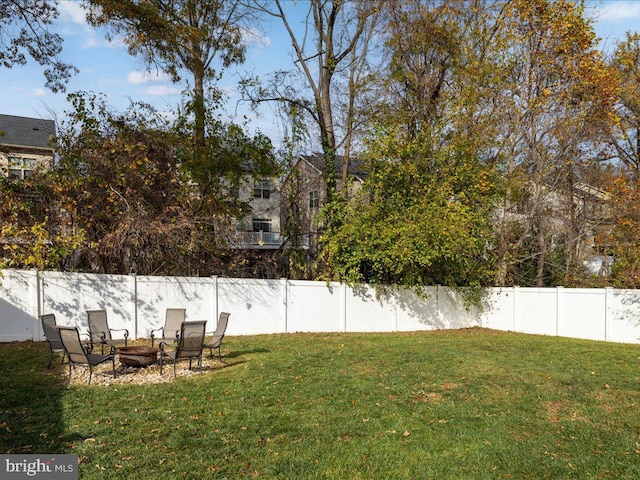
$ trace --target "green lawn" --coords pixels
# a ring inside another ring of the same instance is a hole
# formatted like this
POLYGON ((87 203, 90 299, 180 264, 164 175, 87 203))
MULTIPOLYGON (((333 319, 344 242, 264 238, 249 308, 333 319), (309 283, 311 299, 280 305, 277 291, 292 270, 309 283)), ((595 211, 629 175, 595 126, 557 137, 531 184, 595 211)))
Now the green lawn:
POLYGON ((47 344, 27 342, 0 345, 1 399, 0 416, 0 449, 2 453, 76 453, 80 459, 80 478, 185 478, 382 479, 559 479, 640 478, 640 346, 495 332, 481 329, 405 334, 310 334, 228 337, 222 346, 227 363, 205 373, 154 385, 64 385, 65 366, 47 373, 47 344))

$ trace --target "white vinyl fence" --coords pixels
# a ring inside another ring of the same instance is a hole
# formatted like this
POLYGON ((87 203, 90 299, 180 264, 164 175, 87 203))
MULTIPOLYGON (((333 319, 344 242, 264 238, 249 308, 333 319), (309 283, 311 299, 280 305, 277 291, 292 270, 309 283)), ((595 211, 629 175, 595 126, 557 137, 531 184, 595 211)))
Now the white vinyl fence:
POLYGON ((131 338, 148 338, 151 330, 162 325, 166 308, 186 308, 187 320, 208 320, 208 331, 214 330, 219 311, 231 312, 227 335, 238 335, 301 332, 385 332, 451 329, 479 326, 498 330, 640 344, 640 290, 546 288, 491 288, 484 312, 466 310, 458 293, 446 287, 428 287, 426 299, 406 290, 394 290, 380 296, 369 286, 354 288, 336 283, 283 280, 135 276, 4 270, 0 279, 0 341, 44 340, 38 316, 43 313, 54 313, 59 324, 78 326, 83 333, 87 331, 86 310, 106 309, 111 329, 129 329, 131 338))

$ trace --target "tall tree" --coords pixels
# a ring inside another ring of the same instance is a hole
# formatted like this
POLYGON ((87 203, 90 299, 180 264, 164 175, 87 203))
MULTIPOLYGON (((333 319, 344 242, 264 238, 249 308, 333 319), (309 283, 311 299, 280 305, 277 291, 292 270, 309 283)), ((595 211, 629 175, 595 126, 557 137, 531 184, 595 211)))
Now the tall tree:
POLYGON ((179 139, 173 135, 170 128, 153 109, 140 104, 132 105, 129 111, 122 114, 111 111, 102 98, 87 94, 76 93, 70 96, 74 110, 67 115, 58 132, 58 149, 60 157, 55 173, 55 184, 61 196, 62 218, 73 230, 83 230, 86 234, 86 241, 78 252, 78 269, 104 273, 179 274, 181 270, 197 274, 197 262, 192 255, 184 251, 184 246, 193 243, 193 251, 198 251, 195 234, 198 230, 189 209, 188 184, 179 176, 179 139))
POLYGON ((507 75, 501 89, 508 101, 503 133, 504 145, 509 153, 505 174, 510 183, 504 201, 499 227, 498 254, 500 258, 497 279, 498 284, 543 285, 565 283, 570 272, 579 266, 579 255, 584 234, 580 230, 575 201, 575 186, 582 181, 581 172, 584 166, 598 157, 598 150, 603 148, 617 86, 613 72, 606 65, 597 47, 596 38, 583 6, 568 2, 513 0, 506 4, 502 34, 509 44, 503 69, 507 75))
POLYGON ((197 148, 204 148, 206 116, 205 106, 206 84, 218 79, 223 70, 234 64, 241 64, 245 58, 246 44, 243 37, 244 22, 248 21, 248 14, 241 0, 86 0, 89 6, 88 19, 91 24, 97 26, 106 26, 110 32, 110 36, 123 35, 132 55, 140 56, 150 68, 154 66, 171 75, 174 81, 179 81, 185 70, 192 76, 192 106, 195 119, 194 130, 194 142, 197 148))
POLYGON ((242 267, 241 259, 242 251, 230 251, 226 242, 240 219, 244 217, 246 206, 232 200, 230 192, 244 174, 242 167, 246 165, 257 175, 266 171, 272 163, 270 144, 261 137, 248 138, 238 126, 220 124, 209 126, 205 159, 213 163, 190 168, 185 175, 185 164, 192 160, 191 145, 185 132, 190 124, 179 116, 176 122, 170 123, 151 107, 139 103, 133 104, 123 113, 113 112, 101 98, 91 94, 78 93, 70 96, 74 108, 61 126, 58 139, 60 160, 54 173, 56 186, 65 213, 63 218, 72 228, 86 232, 86 240, 78 254, 79 268, 106 273, 125 273, 184 275, 230 275, 242 267), (214 175, 211 171, 223 172, 227 175, 214 175))
POLYGON ((0 3, 0 65, 7 68, 11 68, 15 65, 23 65, 27 63, 27 55, 46 68, 44 72, 47 87, 54 92, 64 91, 67 82, 72 75, 77 72, 77 68, 63 62, 60 58, 63 40, 61 36, 49 31, 50 26, 58 15, 57 4, 56 0, 8 0, 0 3))
POLYGON ((615 260, 612 270, 612 279, 615 286, 627 288, 638 288, 640 284, 640 219, 637 206, 640 199, 640 34, 628 32, 625 40, 617 45, 612 58, 611 64, 618 73, 621 83, 616 106, 617 120, 616 127, 612 133, 611 142, 614 148, 614 157, 619 160, 620 170, 612 191, 611 209, 614 220, 611 235, 606 241, 609 247, 606 253, 614 254, 615 260))
POLYGON ((49 269, 66 270, 73 268, 73 260, 75 252, 84 239, 84 231, 68 228, 66 224, 60 221, 59 215, 62 205, 54 174, 50 171, 38 169, 29 178, 17 180, 0 175, 0 236, 2 243, 0 250, 0 268, 36 269, 41 270, 49 269))
MULTIPOLYGON (((277 72, 271 84, 252 96, 254 101, 275 101, 283 105, 288 113, 307 116, 318 130, 318 142, 322 151, 325 165, 323 175, 327 185, 326 202, 331 204, 336 192, 336 156, 344 141, 352 134, 353 119, 346 119, 342 138, 338 140, 339 130, 336 124, 337 115, 335 83, 336 76, 352 67, 352 72, 357 70, 355 52, 365 55, 378 18, 380 1, 314 0, 297 5, 281 0, 275 0, 268 5, 255 5, 259 11, 278 19, 286 31, 291 41, 296 72, 277 72), (298 18, 304 18, 304 28, 300 28, 298 18), (307 6, 306 14, 301 14, 300 9, 307 6)), ((348 95, 358 95, 353 83, 348 95)))
POLYGON ((611 64, 617 71, 621 82, 616 109, 619 121, 612 137, 612 141, 617 157, 636 178, 640 178, 640 34, 628 32, 625 40, 617 45, 611 64))
POLYGON ((490 10, 479 1, 439 2, 414 0, 403 2, 389 2, 383 24, 387 68, 378 90, 379 114, 373 120, 365 151, 370 171, 359 197, 339 211, 343 216, 323 234, 323 259, 330 277, 353 282, 392 283, 415 287, 434 283, 476 287, 488 284, 492 277, 492 216, 499 184, 493 147, 496 135, 490 99, 492 90, 491 59, 482 43, 488 40, 480 35, 486 30, 490 10))

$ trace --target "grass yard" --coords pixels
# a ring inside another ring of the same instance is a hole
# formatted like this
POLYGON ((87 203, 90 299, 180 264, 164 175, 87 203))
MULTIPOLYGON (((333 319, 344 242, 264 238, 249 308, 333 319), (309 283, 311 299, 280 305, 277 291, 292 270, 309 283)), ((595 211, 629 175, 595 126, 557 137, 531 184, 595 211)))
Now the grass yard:
POLYGON ((226 363, 197 375, 179 377, 175 382, 141 385, 65 385, 66 365, 47 372, 48 351, 45 343, 0 344, 0 382, 3 390, 0 411, 0 453, 74 453, 80 457, 80 479, 126 478, 145 479, 261 477, 283 479, 630 479, 640 478, 640 346, 495 332, 479 329, 402 334, 307 334, 228 337, 222 345, 226 363))

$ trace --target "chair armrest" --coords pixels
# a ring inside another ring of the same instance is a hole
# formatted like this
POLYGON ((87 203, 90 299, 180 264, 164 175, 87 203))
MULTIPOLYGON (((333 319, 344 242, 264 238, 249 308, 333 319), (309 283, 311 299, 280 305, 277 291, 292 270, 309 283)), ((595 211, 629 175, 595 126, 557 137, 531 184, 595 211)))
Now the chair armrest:
POLYGON ((160 328, 153 329, 151 330, 150 335, 152 339, 155 338, 154 332, 162 331, 162 337, 164 337, 164 327, 158 327, 160 328))
POLYGON ((87 354, 91 353, 93 349, 93 345, 92 336, 88 333, 79 333, 80 337, 86 337, 84 340, 84 345, 82 346, 85 351, 87 354))
POLYGON ((92 342, 95 337, 99 338, 101 342, 105 342, 106 338, 106 332, 102 331, 97 331, 94 333, 89 332, 92 342))
POLYGON ((129 334, 129 331, 126 329, 111 329, 110 327, 110 331, 112 332, 117 331, 115 332, 123 331, 125 332, 124 337, 127 338, 128 338, 129 334))

